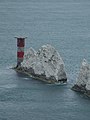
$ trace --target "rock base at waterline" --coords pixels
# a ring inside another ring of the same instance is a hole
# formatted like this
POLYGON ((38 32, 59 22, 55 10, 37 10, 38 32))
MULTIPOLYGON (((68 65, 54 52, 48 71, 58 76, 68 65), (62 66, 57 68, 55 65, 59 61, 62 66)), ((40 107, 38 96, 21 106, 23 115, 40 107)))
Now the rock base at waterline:
POLYGON ((53 76, 52 76, 48 78, 47 79, 45 75, 39 75, 32 72, 32 69, 30 73, 30 69, 29 71, 25 70, 21 67, 17 68, 15 67, 13 68, 16 72, 20 73, 25 74, 32 78, 42 81, 46 82, 47 83, 53 84, 56 83, 60 84, 67 83, 67 79, 62 79, 57 81, 53 76))

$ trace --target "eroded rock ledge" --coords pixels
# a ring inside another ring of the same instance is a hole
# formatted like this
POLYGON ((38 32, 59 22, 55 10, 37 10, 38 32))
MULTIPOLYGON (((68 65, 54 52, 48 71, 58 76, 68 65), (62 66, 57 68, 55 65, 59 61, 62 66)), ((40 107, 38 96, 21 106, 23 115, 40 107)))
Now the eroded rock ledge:
POLYGON ((43 81, 45 81, 49 83, 61 82, 63 83, 67 81, 67 78, 64 66, 64 63, 60 55, 55 48, 50 45, 46 44, 48 45, 44 45, 37 51, 36 51, 32 48, 31 48, 25 53, 24 60, 21 65, 22 66, 20 66, 17 68, 15 68, 16 71, 24 73, 29 75, 34 78, 39 79, 43 81))

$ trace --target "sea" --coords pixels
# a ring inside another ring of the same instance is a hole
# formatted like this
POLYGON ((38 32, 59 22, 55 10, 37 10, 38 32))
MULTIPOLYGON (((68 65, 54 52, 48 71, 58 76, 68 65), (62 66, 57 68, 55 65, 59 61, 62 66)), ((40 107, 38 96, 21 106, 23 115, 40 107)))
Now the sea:
POLYGON ((80 67, 81 63, 85 58, 90 64, 90 0, 0 0, 0 120, 90 120, 90 99, 82 94, 72 91, 71 88, 74 84, 76 80, 80 67), (17 46, 16 42, 17 42, 15 37, 27 37, 25 44, 25 51, 31 47, 37 50, 44 44, 50 44, 55 47, 60 54, 65 64, 65 68, 67 75, 68 80, 66 85, 62 85, 49 84, 40 81, 36 79, 33 79, 28 76, 21 74, 17 73, 11 68, 17 64, 17 46))

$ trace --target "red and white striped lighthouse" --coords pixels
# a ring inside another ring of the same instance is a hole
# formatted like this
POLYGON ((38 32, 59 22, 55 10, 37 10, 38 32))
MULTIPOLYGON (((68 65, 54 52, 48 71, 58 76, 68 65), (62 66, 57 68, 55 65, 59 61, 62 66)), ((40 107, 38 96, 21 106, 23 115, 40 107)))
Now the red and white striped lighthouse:
POLYGON ((25 38, 20 38, 16 37, 17 39, 17 67, 21 66, 21 62, 23 62, 24 56, 24 50, 25 42, 25 38))

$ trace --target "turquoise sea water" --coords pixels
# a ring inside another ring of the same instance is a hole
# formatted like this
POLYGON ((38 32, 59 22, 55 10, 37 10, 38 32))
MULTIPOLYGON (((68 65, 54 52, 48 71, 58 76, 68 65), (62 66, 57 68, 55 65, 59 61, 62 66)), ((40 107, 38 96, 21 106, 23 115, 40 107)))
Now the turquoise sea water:
POLYGON ((90 62, 90 0, 0 0, 0 120, 89 120, 90 118, 90 99, 89 99, 81 94, 75 92, 70 89, 75 81, 82 60, 85 58, 90 62), (27 37, 26 44, 26 48, 32 47, 37 50, 44 44, 48 43, 54 46, 59 52, 63 58, 68 78, 68 84, 63 86, 51 85, 45 83, 40 81, 34 80, 26 76, 18 74, 10 68, 16 64, 16 41, 15 36, 23 36, 27 37))

